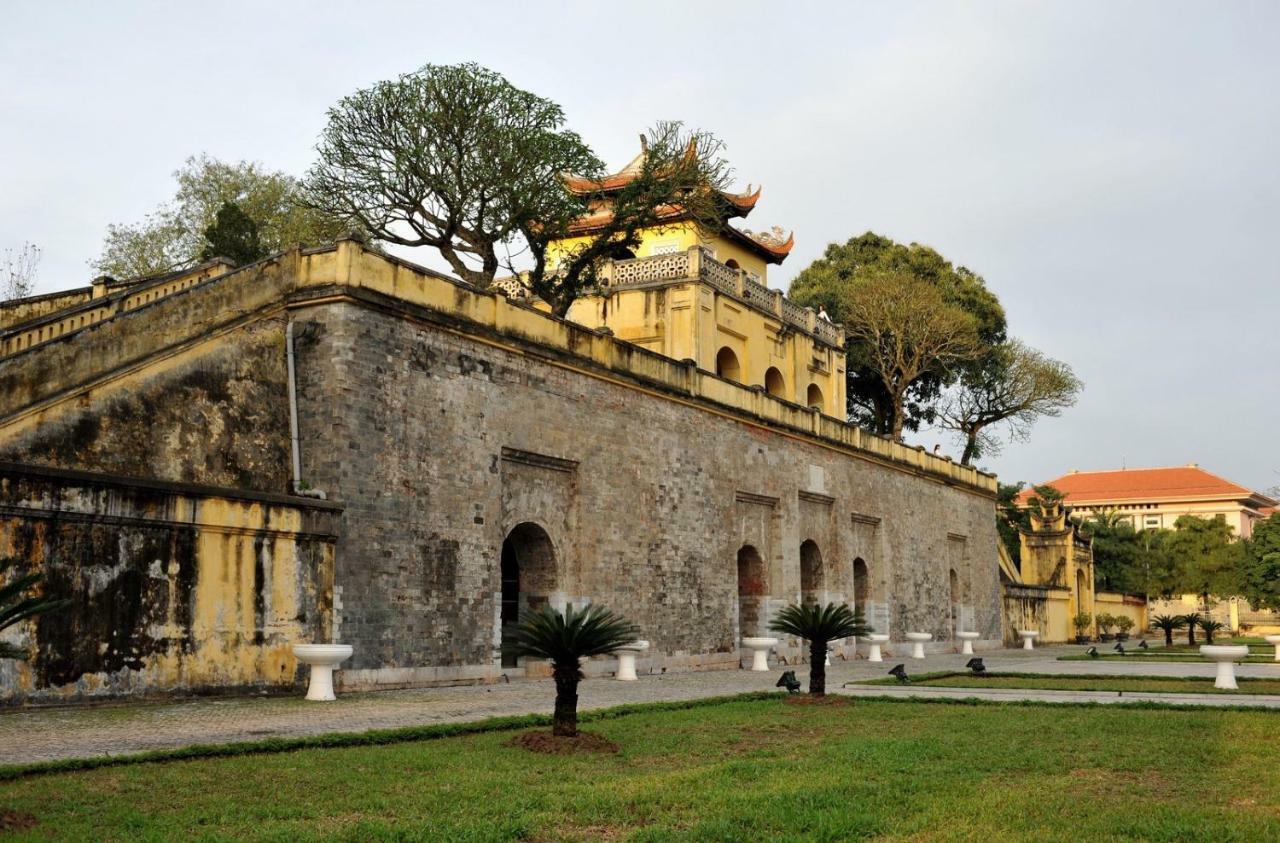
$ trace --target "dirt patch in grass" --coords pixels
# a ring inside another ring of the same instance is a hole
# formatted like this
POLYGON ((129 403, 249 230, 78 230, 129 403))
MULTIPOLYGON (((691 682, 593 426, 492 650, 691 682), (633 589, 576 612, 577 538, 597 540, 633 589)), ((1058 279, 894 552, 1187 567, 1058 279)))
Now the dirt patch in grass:
POLYGON ((788 695, 785 699, 786 703, 790 705, 813 706, 845 706, 853 703, 853 698, 835 695, 816 696, 809 694, 788 695))
POLYGON ((616 743, 600 735, 587 732, 580 732, 574 737, 557 736, 547 731, 535 731, 520 734, 510 740, 507 745, 541 753, 563 755, 580 753, 617 754, 621 749, 616 743))
POLYGON ((29 830, 38 824, 35 816, 26 812, 10 810, 0 810, 0 832, 13 832, 29 830))

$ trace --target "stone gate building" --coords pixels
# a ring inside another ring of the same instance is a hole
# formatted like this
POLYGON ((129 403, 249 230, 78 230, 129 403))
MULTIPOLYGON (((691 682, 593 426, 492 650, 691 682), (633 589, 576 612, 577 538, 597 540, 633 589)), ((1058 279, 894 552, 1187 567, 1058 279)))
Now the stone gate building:
MULTIPOLYGON (((217 265, 122 286, 71 291, 0 315, 0 553, 17 555, 74 600, 71 609, 9 633, 32 647, 32 660, 3 666, 3 694, 9 700, 292 685, 299 676, 289 645, 309 639, 354 644, 355 654, 339 678, 346 688, 493 679, 539 667, 503 663, 500 630, 529 604, 598 601, 633 619, 653 646, 641 670, 734 668, 741 636, 760 631, 778 606, 804 598, 857 602, 879 632, 929 631, 947 648, 958 625, 998 644, 1001 624, 992 477, 867 433, 793 397, 723 376, 692 359, 684 362, 383 255, 349 239, 327 248, 288 252, 236 270, 217 265)), ((745 307, 723 283, 716 296, 745 307)), ((602 659, 587 672, 613 669, 602 659)))

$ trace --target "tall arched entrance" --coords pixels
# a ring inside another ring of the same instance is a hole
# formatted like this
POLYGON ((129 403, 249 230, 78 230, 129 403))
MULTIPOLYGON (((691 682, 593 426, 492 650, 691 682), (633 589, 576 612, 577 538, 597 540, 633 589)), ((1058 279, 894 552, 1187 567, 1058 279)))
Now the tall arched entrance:
POLYGON ((859 557, 854 559, 853 569, 854 608, 862 610, 865 619, 869 612, 868 604, 870 593, 869 573, 867 563, 859 557))
POLYGON ((816 543, 812 540, 807 540, 800 546, 800 572, 801 602, 805 604, 817 603, 821 602, 824 588, 824 576, 821 553, 816 543))
POLYGON ((738 640, 745 636, 755 636, 761 634, 761 613, 766 592, 764 564, 757 550, 752 545, 745 545, 737 552, 737 578, 738 600, 737 636, 738 640))
MULTIPOLYGON (((556 589, 556 567, 554 546, 543 528, 532 522, 524 522, 512 529, 503 542, 501 554, 501 599, 500 622, 503 631, 518 621, 521 612, 544 607, 556 589)), ((516 659, 504 653, 502 659, 502 667, 516 667, 516 659)))
POLYGON ((765 386, 766 390, 769 394, 779 398, 787 399, 785 380, 780 370, 775 367, 771 367, 767 369, 765 377, 765 386))

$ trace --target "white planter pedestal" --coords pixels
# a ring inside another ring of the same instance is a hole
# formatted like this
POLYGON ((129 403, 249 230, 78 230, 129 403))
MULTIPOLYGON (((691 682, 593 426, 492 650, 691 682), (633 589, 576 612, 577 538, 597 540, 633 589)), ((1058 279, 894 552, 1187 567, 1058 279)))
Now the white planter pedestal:
POLYGON ((868 662, 882 662, 883 658, 881 650, 881 645, 889 641, 890 636, 886 634, 870 634, 861 639, 869 643, 869 647, 868 662))
POLYGON ((618 664, 616 679, 620 681, 637 681, 637 676, 635 667, 637 656, 649 649, 649 641, 639 640, 617 650, 618 664))
POLYGON ((1034 641, 1038 638, 1039 632, 1034 630, 1019 630, 1018 633, 1023 640, 1023 649, 1028 650, 1034 650, 1034 641))
POLYGON ((753 652, 752 664, 750 670, 758 672, 769 671, 768 658, 769 651, 779 643, 779 639, 771 637, 743 637, 742 645, 753 652))
POLYGON ((1203 645, 1199 648, 1202 656, 1214 661, 1217 665, 1217 672, 1215 680, 1215 688, 1227 690, 1238 690, 1234 669, 1234 663, 1243 660, 1248 654, 1248 647, 1244 645, 1203 645))
POLYGON ((933 636, 929 633, 915 632, 909 632, 905 634, 905 638, 912 643, 911 658, 922 660, 926 658, 924 650, 924 643, 931 640, 933 636))
POLYGON ((979 632, 967 631, 961 631, 956 633, 956 637, 962 641, 961 655, 973 655, 973 641, 977 640, 980 636, 979 632))
POLYGON ((351 645, 333 644, 297 644, 292 646, 292 651, 296 658, 310 666, 310 678, 306 699, 313 701, 332 701, 336 699, 333 688, 332 675, 337 665, 352 655, 353 649, 351 645))
POLYGON ((1275 646, 1275 655, 1274 660, 1280 663, 1280 634, 1272 634, 1264 636, 1264 640, 1275 646))

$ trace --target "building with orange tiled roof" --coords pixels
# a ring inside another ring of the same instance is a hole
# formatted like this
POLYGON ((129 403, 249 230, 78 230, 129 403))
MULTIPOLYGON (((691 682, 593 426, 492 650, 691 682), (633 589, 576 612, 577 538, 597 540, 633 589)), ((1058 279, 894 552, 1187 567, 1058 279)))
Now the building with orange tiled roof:
MULTIPOLYGON (((1087 518, 1103 512, 1112 512, 1127 520, 1138 530, 1172 528, 1178 517, 1189 514, 1210 519, 1221 514, 1239 537, 1248 538, 1256 521, 1266 518, 1280 502, 1221 477, 1192 463, 1184 466, 1093 471, 1074 471, 1046 483, 1063 493, 1065 502, 1076 517, 1087 518)), ((1035 491, 1027 489, 1018 498, 1023 506, 1035 491)))

